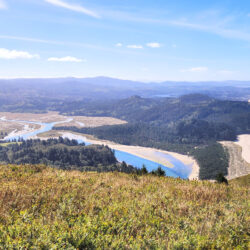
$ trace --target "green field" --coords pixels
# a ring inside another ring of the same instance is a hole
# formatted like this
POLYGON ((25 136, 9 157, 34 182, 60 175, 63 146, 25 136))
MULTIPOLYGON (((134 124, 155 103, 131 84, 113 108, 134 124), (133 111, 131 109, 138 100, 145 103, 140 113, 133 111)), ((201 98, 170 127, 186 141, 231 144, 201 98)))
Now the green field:
POLYGON ((63 171, 41 166, 20 166, 10 165, 0 167, 0 249, 7 249, 102 249, 242 249, 247 249, 249 245, 249 182, 233 181, 229 186, 207 182, 191 181, 161 177, 155 177, 151 175, 141 176, 118 173, 86 173, 63 171))

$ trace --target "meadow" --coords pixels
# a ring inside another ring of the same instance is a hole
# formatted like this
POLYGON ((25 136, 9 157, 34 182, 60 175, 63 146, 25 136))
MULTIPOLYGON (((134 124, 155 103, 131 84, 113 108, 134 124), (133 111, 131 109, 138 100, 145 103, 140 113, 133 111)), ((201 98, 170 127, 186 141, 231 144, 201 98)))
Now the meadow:
POLYGON ((27 165, 23 166, 9 165, 1 165, 0 170, 0 249, 7 249, 163 249, 249 249, 249 240, 250 234, 249 225, 249 176, 231 181, 229 185, 212 183, 207 181, 192 181, 147 175, 140 176, 133 174, 115 173, 102 173, 70 171, 59 170, 39 165, 27 165))

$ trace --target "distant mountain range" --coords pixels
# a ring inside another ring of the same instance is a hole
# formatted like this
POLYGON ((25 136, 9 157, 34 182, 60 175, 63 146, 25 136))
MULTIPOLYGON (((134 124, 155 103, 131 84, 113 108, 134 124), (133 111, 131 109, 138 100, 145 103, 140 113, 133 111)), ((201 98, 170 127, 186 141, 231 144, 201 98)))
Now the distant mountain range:
POLYGON ((97 77, 95 78, 65 78, 43 79, 4 79, 0 80, 0 101, 4 100, 8 102, 20 100, 24 98, 45 98, 61 100, 68 99, 80 100, 113 99, 120 99, 129 97, 134 95, 138 95, 144 97, 178 97, 182 95, 193 93, 198 93, 205 94, 209 96, 221 99, 240 100, 246 101, 250 99, 250 81, 230 81, 212 82, 208 81, 204 82, 177 82, 169 81, 158 83, 153 82, 149 83, 134 81, 117 79, 105 77, 97 77))

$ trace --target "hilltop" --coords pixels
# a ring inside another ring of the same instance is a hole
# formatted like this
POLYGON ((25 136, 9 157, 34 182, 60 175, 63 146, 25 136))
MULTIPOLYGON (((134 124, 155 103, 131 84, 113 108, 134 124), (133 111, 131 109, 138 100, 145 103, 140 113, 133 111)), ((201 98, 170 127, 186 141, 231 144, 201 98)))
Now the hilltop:
POLYGON ((249 225, 248 221, 249 201, 249 176, 230 182, 229 186, 202 181, 189 181, 149 175, 139 176, 134 174, 114 173, 83 173, 76 171, 65 171, 38 165, 17 166, 13 165, 0 166, 0 248, 7 249, 33 248, 46 249, 56 248, 79 249, 93 249, 97 248, 116 249, 165 249, 247 249, 249 245, 249 225))

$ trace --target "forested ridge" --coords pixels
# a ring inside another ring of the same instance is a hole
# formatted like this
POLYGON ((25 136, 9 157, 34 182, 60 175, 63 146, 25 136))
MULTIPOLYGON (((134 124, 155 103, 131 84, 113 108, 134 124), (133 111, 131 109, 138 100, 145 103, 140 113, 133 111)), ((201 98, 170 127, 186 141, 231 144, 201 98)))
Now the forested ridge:
MULTIPOLYGON (((216 142, 225 140, 234 141, 240 133, 250 133, 250 106, 249 102, 217 100, 208 96, 197 94, 191 94, 175 98, 143 98, 139 96, 133 96, 129 98, 117 100, 97 100, 99 101, 74 100, 47 102, 43 107, 43 102, 47 99, 41 99, 31 105, 26 106, 32 110, 35 106, 39 109, 44 108, 44 113, 47 110, 54 110, 59 112, 64 115, 95 116, 109 116, 126 120, 129 124, 91 128, 59 127, 53 129, 63 129, 93 135, 101 139, 107 139, 122 144, 150 147, 177 152, 194 156, 199 163, 201 169, 200 174, 200 179, 214 179, 219 172, 227 175, 228 159, 228 155, 225 149, 216 142)), ((85 169, 90 168, 86 164, 85 169)))
POLYGON ((107 139, 122 144, 159 148, 164 150, 177 152, 194 156, 199 163, 201 169, 200 174, 200 179, 214 179, 219 172, 227 175, 228 161, 228 153, 221 145, 216 142, 226 140, 232 141, 236 140, 238 134, 245 133, 250 133, 250 106, 248 102, 228 101, 217 100, 200 94, 193 94, 175 98, 170 98, 148 99, 136 96, 126 99, 113 102, 90 104, 83 107, 80 106, 69 114, 77 115, 110 116, 120 118, 128 121, 128 124, 93 128, 60 127, 54 128, 59 130, 63 129, 93 135, 100 139, 107 139))
POLYGON ((115 171, 128 172, 126 173, 134 172, 136 169, 131 166, 128 166, 124 163, 119 163, 115 157, 113 152, 108 146, 94 145, 86 146, 82 143, 80 144, 75 140, 64 139, 60 137, 59 139, 54 139, 42 140, 38 139, 34 140, 28 140, 17 143, 11 143, 6 146, 0 146, 0 162, 6 164, 42 164, 66 170, 70 170, 74 169, 82 171, 95 171, 100 172, 115 171))
POLYGON ((62 114, 69 115, 103 116, 109 116, 119 118, 127 121, 130 123, 146 123, 152 125, 168 125, 168 127, 176 127, 181 122, 188 123, 192 120, 199 120, 209 122, 210 126, 213 124, 225 125, 229 126, 236 134, 250 132, 250 104, 247 102, 233 101, 217 100, 201 94, 191 94, 176 98, 142 98, 138 96, 134 96, 129 98, 115 101, 103 102, 94 102, 84 103, 78 102, 67 103, 57 108, 62 114))

